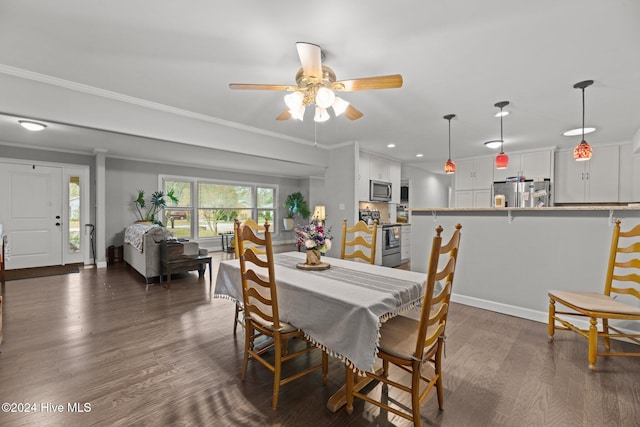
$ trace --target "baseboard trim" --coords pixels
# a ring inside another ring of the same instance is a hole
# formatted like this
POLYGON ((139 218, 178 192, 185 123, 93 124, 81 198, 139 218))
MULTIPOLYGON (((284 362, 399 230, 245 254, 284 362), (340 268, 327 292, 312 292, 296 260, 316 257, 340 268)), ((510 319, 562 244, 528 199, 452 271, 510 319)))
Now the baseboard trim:
MULTIPOLYGON (((457 303, 470 306, 495 312, 521 318, 538 322, 548 325, 548 312, 544 312, 511 305, 452 293, 451 297, 451 301, 457 303)), ((589 321, 572 317, 572 323, 580 328, 589 329, 589 321)), ((621 331, 632 334, 638 334, 640 331, 622 327, 612 322, 610 323, 619 328, 621 331)), ((628 339, 620 339, 633 344, 638 344, 628 339)))
POLYGON ((548 313, 502 303, 452 293, 450 301, 504 314, 526 319, 542 323, 547 323, 548 317, 548 313))

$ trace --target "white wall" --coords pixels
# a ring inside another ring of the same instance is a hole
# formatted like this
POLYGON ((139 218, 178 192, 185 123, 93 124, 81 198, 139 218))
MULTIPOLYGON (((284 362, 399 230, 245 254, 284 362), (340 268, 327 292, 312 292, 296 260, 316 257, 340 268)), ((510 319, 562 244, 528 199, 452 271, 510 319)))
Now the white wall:
POLYGON ((356 179, 355 174, 359 153, 359 147, 357 143, 351 143, 330 151, 330 157, 329 166, 325 174, 326 196, 326 208, 327 218, 325 223, 326 227, 331 227, 333 239, 333 248, 328 252, 328 256, 339 257, 342 221, 346 217, 349 223, 353 224, 358 215, 358 206, 356 194, 356 179))
MULTIPOLYGON (((453 289, 453 301, 546 323, 548 302, 547 291, 569 289, 598 292, 603 292, 612 230, 608 210, 598 211, 553 211, 519 212, 515 208, 512 212, 513 222, 508 221, 508 210, 488 212, 472 211, 437 212, 435 218, 430 211, 413 213, 412 224, 411 270, 426 272, 427 260, 436 226, 443 225, 446 240, 457 222, 463 225, 459 257, 453 289)), ((640 223, 640 210, 632 211, 614 211, 614 217, 622 220, 621 229, 627 230, 640 223)), ((633 304, 640 304, 635 298, 633 304)))
POLYGON ((427 207, 448 207, 449 199, 449 190, 452 185, 452 179, 450 175, 439 175, 408 165, 403 164, 401 170, 402 176, 402 180, 408 180, 410 184, 409 191, 409 207, 414 207, 418 208, 427 207))
POLYGON ((172 165, 108 158, 106 164, 106 199, 107 211, 106 242, 105 247, 112 245, 118 246, 123 244, 125 228, 137 219, 131 209, 131 202, 137 194, 137 189, 143 189, 148 193, 158 190, 158 175, 166 175, 202 178, 235 182, 258 183, 278 186, 276 206, 277 210, 276 231, 273 237, 274 242, 292 241, 293 237, 292 232, 282 232, 282 218, 284 213, 283 202, 287 195, 293 192, 300 191, 308 198, 308 191, 303 184, 303 180, 295 179, 256 175, 240 172, 219 171, 172 165))

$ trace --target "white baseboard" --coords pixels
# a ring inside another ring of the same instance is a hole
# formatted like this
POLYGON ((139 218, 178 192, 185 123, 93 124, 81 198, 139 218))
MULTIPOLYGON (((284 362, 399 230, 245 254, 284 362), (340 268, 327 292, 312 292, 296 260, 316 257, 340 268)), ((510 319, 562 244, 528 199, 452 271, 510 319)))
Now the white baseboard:
MULTIPOLYGON (((543 323, 545 324, 545 329, 548 322, 548 312, 542 312, 525 308, 472 297, 452 293, 451 300, 453 302, 512 316, 543 323)), ((574 325, 584 329, 589 329, 589 322, 572 316, 571 320, 574 325)), ((618 327, 623 332, 631 334, 638 334, 640 331, 621 327, 612 322, 611 324, 618 327)), ((626 339, 621 339, 627 342, 637 344, 630 340, 626 339)))
POLYGON ((547 323, 548 313, 496 302, 452 293, 451 300, 453 302, 471 306, 496 312, 509 315, 534 321, 543 323, 547 323))

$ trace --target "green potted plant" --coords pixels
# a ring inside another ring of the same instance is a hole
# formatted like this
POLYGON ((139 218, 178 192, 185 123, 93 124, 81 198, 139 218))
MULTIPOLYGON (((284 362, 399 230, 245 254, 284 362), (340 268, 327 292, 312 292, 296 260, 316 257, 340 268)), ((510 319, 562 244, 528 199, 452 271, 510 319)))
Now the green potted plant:
POLYGON ((298 215, 306 219, 310 216, 311 212, 301 192, 296 192, 288 195, 283 205, 286 209, 286 215, 283 219, 283 224, 284 230, 293 230, 295 225, 294 222, 294 217, 298 215))
POLYGON ((177 196, 176 198, 173 190, 169 191, 166 195, 161 191, 157 191, 152 193, 148 201, 145 198, 145 194, 144 190, 137 190, 138 194, 136 199, 132 203, 135 209, 138 219, 136 222, 141 223, 157 224, 161 226, 165 226, 156 216, 160 211, 166 207, 167 203, 165 197, 172 201, 174 204, 178 202, 177 196))

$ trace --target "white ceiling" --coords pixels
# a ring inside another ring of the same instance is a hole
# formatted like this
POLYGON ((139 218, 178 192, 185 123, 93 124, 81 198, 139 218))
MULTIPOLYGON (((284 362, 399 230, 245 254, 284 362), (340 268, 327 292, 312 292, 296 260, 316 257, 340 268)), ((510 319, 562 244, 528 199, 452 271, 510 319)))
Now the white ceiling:
POLYGON ((219 2, 200 0, 168 1, 4 0, 0 2, 0 114, 0 142, 11 144, 91 153, 97 147, 116 157, 147 157, 203 166, 209 147, 225 150, 214 155, 229 168, 245 168, 291 176, 321 173, 307 153, 345 142, 357 140, 363 149, 439 172, 447 156, 447 122, 442 116, 452 113, 458 115, 452 122, 452 159, 493 153, 482 142, 500 137, 500 120, 494 117, 496 101, 508 100, 510 115, 504 118, 505 152, 555 146, 562 148, 574 147, 581 138, 560 136, 563 131, 581 125, 581 93, 572 84, 589 78, 596 82, 586 90, 586 125, 598 128, 587 137, 597 155, 597 145, 632 141, 640 139, 640 2, 633 0, 541 0, 537 1, 471 0, 393 2, 376 0, 332 1, 310 4, 297 1, 266 2, 262 0, 219 2), (315 126, 309 110, 303 122, 274 120, 285 108, 282 91, 230 91, 228 83, 294 84, 299 61, 295 47, 297 40, 320 44, 325 55, 324 64, 333 68, 339 80, 399 73, 404 77, 403 88, 342 93, 365 116, 354 122, 340 116, 315 126), (214 124, 217 129, 246 130, 264 145, 259 167, 233 151, 247 151, 247 145, 225 140, 217 131, 213 142, 187 137, 196 127, 214 124), (32 117, 51 123, 46 132, 28 133, 15 126, 15 117, 32 117), (180 126, 169 127, 170 119, 155 120, 154 132, 141 132, 134 119, 150 120, 161 111, 162 117, 180 117, 180 126), (111 113, 118 101, 133 105, 121 118, 111 113), (300 146, 300 155, 283 156, 280 147, 300 146), (180 143, 177 151, 169 149, 173 140, 180 143))

